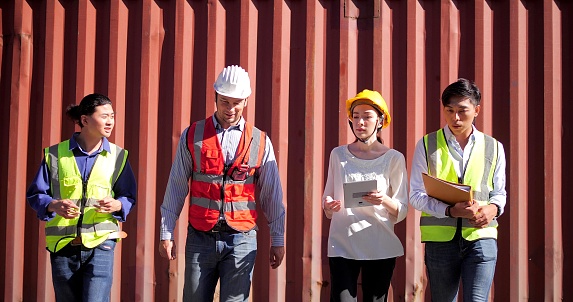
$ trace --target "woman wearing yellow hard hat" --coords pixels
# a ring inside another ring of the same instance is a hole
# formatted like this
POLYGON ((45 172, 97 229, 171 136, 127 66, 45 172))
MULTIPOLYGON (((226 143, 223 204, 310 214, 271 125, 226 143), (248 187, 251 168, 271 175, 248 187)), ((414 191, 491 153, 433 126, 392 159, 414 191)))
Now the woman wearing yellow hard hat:
POLYGON ((404 252, 402 244, 394 232, 394 224, 406 218, 408 201, 406 165, 403 154, 384 145, 378 133, 390 124, 391 119, 387 105, 379 92, 366 89, 346 101, 346 106, 350 126, 356 138, 354 142, 334 148, 330 156, 327 181, 325 186, 322 203, 325 214, 331 220, 328 243, 328 252, 331 282, 331 301, 356 301, 357 293, 358 275, 362 275, 362 295, 364 301, 386 301, 389 287, 397 257, 402 256, 404 252))

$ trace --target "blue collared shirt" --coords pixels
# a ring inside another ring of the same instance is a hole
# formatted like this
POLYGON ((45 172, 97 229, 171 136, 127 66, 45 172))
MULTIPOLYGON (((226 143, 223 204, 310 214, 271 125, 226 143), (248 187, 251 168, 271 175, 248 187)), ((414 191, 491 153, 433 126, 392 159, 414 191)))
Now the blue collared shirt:
MULTIPOLYGON (((26 196, 29 204, 37 213, 37 217, 41 220, 48 221, 55 217, 55 212, 47 212, 47 208, 53 199, 50 184, 50 173, 49 168, 44 157, 37 173, 27 191, 26 196)), ((124 222, 131 209, 135 204, 137 190, 136 185, 135 177, 131 167, 127 160, 124 168, 113 188, 114 198, 120 201, 122 205, 122 210, 112 213, 112 216, 121 222, 124 222)), ((90 154, 84 151, 77 142, 76 137, 79 133, 76 133, 70 138, 69 147, 72 151, 83 180, 86 181, 89 174, 94 164, 98 154, 104 150, 111 152, 109 141, 104 137, 102 138, 103 142, 99 150, 90 154)))

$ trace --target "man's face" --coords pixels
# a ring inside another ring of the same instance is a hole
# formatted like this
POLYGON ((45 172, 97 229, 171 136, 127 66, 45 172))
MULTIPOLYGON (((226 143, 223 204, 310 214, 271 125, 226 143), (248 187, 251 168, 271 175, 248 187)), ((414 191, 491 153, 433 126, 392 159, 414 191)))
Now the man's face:
POLYGON ((457 136, 469 137, 472 132, 472 125, 480 110, 480 106, 474 106, 471 102, 469 98, 461 96, 455 96, 450 99, 450 103, 443 108, 444 114, 447 124, 454 135, 457 136))
POLYGON ((91 135, 95 137, 104 137, 109 138, 111 134, 115 124, 113 107, 109 104, 104 105, 96 106, 95 111, 92 115, 81 115, 83 127, 82 132, 86 131, 91 135))
POLYGON ((242 115, 243 110, 247 104, 247 100, 228 97, 220 95, 216 95, 216 106, 217 110, 215 114, 218 121, 224 129, 226 129, 238 123, 242 115))

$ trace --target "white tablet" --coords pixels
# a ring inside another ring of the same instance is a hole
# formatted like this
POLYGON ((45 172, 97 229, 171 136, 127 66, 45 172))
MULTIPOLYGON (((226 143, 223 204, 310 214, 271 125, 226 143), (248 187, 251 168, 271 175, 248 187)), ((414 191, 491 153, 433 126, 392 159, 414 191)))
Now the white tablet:
POLYGON ((368 180, 366 181, 362 181, 346 183, 343 184, 344 196, 344 207, 347 208, 364 207, 374 205, 361 198, 369 193, 377 191, 377 180, 368 180))

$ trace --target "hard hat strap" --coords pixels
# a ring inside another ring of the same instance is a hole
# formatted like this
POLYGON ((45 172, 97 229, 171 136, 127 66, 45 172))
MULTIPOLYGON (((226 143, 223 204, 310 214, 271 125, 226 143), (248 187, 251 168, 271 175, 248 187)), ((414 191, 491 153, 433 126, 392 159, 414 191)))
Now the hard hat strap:
POLYGON ((376 126, 374 130, 366 139, 362 139, 358 137, 355 133, 353 126, 352 121, 348 120, 350 127, 354 135, 357 140, 363 142, 361 143, 367 144, 369 139, 374 135, 376 134, 379 128, 377 127, 376 126))
POLYGON ((370 138, 375 135, 378 129, 377 127, 376 127, 373 132, 373 133, 369 135, 366 139, 362 139, 358 138, 354 132, 354 129, 352 129, 353 132, 356 138, 360 141, 365 144, 367 144, 370 138))

